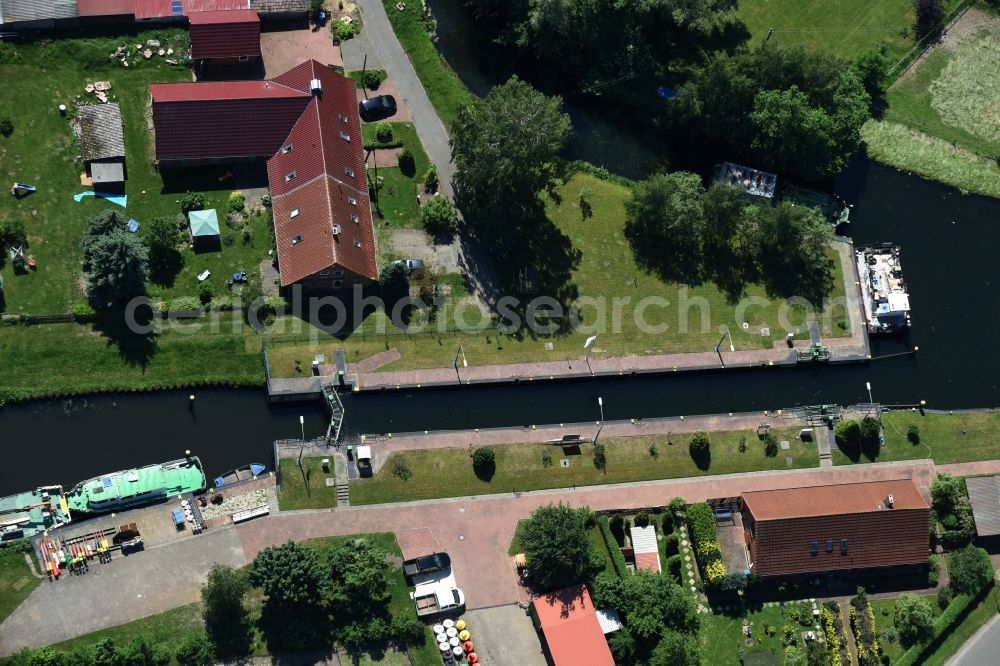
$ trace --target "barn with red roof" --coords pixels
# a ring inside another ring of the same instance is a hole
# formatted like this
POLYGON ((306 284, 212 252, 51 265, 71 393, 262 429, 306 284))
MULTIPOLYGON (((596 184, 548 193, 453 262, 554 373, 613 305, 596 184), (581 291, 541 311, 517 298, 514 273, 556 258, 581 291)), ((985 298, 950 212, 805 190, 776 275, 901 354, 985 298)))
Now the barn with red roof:
POLYGON ((195 60, 210 60, 216 62, 236 61, 247 62, 261 58, 260 35, 260 19, 255 11, 247 9, 217 11, 197 11, 188 14, 190 24, 191 58, 195 60))
POLYGON ((742 494, 742 520, 751 573, 763 577, 809 576, 833 572, 871 573, 926 567, 928 562, 930 507, 911 479, 747 492, 742 494))
POLYGON ((614 661, 587 587, 579 585, 540 596, 532 601, 532 614, 536 624, 541 629, 545 647, 554 666, 575 666, 583 663, 589 666, 614 666, 614 661))
POLYGON ((378 280, 377 253, 354 82, 311 59, 271 80, 253 81, 150 84, 157 159, 163 168, 266 160, 282 286, 298 284, 315 289, 339 289, 378 280))

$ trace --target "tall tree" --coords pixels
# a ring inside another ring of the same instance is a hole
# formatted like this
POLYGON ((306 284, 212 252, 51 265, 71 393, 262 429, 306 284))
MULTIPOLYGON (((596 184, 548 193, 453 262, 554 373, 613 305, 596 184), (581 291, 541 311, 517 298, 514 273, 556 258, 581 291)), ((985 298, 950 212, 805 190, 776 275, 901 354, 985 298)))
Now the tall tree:
MULTIPOLYGON (((152 281, 158 284, 172 285, 174 279, 183 265, 183 258, 177 248, 181 240, 177 217, 157 217, 152 219, 141 229, 143 239, 149 249, 149 258, 150 274, 152 281)), ((178 216, 182 221, 184 217, 178 216)))
POLYGON ((833 262, 827 255, 833 234, 832 226, 814 209, 783 202, 775 206, 762 208, 758 232, 758 256, 762 281, 770 296, 788 298, 795 296, 804 298, 818 308, 822 306, 822 300, 833 287, 833 262))
POLYGON ((389 595, 388 567, 385 550, 365 539, 355 539, 344 543, 328 552, 325 560, 331 580, 330 597, 335 616, 341 619, 347 618, 360 620, 387 615, 389 595))
POLYGON ((914 0, 915 20, 915 25, 918 36, 923 37, 933 32, 939 28, 943 15, 943 5, 942 0, 914 0))
POLYGON ((951 589, 958 594, 975 594, 994 579, 995 573, 989 553, 982 548, 969 545, 948 555, 948 569, 951 589))
POLYGON ((932 632, 932 627, 935 615, 930 603, 923 598, 910 594, 905 594, 898 598, 895 604, 895 625, 899 633, 901 642, 905 645, 911 645, 929 638, 932 632))
POLYGON ((653 651, 649 661, 649 666, 700 666, 702 662, 702 654, 699 642, 690 636, 673 631, 666 631, 653 651))
POLYGON ((201 592, 204 619, 207 633, 215 647, 215 652, 220 656, 239 656, 248 653, 252 641, 250 617, 244 603, 244 598, 250 587, 246 573, 226 565, 216 564, 209 570, 206 582, 202 587, 201 592))
POLYGON ((626 203, 627 218, 624 230, 640 265, 657 273, 666 280, 697 284, 703 278, 702 263, 702 248, 705 225, 702 203, 703 190, 700 177, 695 174, 684 172, 655 174, 637 185, 632 196, 626 203))
POLYGON ((532 583, 543 592, 582 583, 594 570, 587 524, 593 517, 589 509, 575 509, 567 505, 560 503, 539 507, 525 523, 522 538, 532 583))
POLYGON ((116 210, 106 209, 93 214, 87 221, 87 228, 82 239, 81 246, 85 261, 89 261, 93 247, 99 241, 117 231, 125 229, 127 219, 116 210))
POLYGON ((545 96, 515 76, 492 90, 486 98, 462 109, 452 128, 451 146, 456 169, 455 183, 467 222, 489 241, 497 241, 502 234, 516 234, 525 220, 534 219, 539 209, 538 193, 550 186, 553 176, 553 160, 572 131, 568 115, 562 112, 562 98, 545 96))
POLYGON ((249 568, 249 581, 255 586, 262 588, 267 597, 261 620, 261 624, 269 643, 284 649, 302 649, 314 646, 328 638, 327 628, 328 616, 323 598, 329 583, 329 578, 315 551, 290 541, 282 545, 269 547, 258 553, 249 568))
POLYGON ((148 276, 148 251, 144 244, 133 234, 129 233, 123 228, 119 228, 105 235, 98 237, 89 248, 90 270, 87 275, 87 297, 96 308, 108 308, 122 305, 131 299, 145 293, 148 276))

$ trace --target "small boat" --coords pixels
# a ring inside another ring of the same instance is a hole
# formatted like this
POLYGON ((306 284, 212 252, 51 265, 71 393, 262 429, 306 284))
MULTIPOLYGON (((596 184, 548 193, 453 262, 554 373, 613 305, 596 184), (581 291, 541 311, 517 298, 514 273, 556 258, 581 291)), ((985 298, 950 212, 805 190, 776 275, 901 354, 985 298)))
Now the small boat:
POLYGON ((251 463, 226 472, 218 477, 214 479, 214 487, 219 488, 240 481, 254 478, 263 473, 266 469, 265 465, 257 463, 251 463))
POLYGON ((39 487, 34 490, 0 498, 0 541, 6 542, 24 538, 30 539, 37 534, 69 523, 71 519, 69 508, 61 485, 39 487))
POLYGON ((199 457, 189 456, 178 460, 107 474, 78 483, 66 496, 69 508, 76 512, 89 513, 102 513, 130 508, 163 501, 168 497, 203 490, 207 483, 199 457))
POLYGON ((873 335, 889 335, 906 333, 911 324, 909 297, 900 262, 900 248, 890 243, 882 243, 858 248, 856 252, 862 299, 862 313, 869 333, 873 335))

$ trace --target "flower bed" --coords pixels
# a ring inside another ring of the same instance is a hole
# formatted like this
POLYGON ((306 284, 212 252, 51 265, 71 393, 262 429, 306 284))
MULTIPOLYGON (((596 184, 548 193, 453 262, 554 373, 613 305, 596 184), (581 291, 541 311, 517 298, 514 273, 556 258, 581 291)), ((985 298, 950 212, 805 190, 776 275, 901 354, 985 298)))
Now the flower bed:
POLYGON ((821 611, 821 615, 829 652, 831 666, 843 666, 852 664, 846 643, 840 610, 836 602, 826 602, 821 611))
POLYGON ((875 615, 871 604, 867 599, 864 591, 860 590, 858 595, 851 599, 850 606, 850 618, 851 626, 855 636, 858 659, 860 666, 873 666, 879 663, 881 653, 881 649, 876 637, 876 630, 875 615))

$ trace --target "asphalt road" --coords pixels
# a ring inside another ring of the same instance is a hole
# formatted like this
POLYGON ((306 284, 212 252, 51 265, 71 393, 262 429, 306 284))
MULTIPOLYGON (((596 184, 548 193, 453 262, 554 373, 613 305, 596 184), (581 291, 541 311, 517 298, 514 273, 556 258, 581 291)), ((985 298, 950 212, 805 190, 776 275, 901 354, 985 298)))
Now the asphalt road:
POLYGON ((1000 615, 994 617, 966 642, 962 648, 953 658, 946 662, 946 666, 981 666, 998 663, 1000 659, 1000 615))

